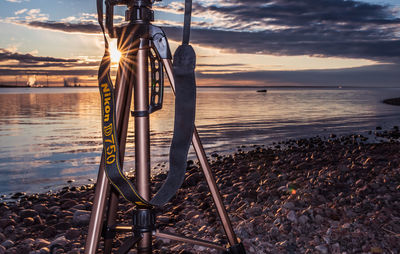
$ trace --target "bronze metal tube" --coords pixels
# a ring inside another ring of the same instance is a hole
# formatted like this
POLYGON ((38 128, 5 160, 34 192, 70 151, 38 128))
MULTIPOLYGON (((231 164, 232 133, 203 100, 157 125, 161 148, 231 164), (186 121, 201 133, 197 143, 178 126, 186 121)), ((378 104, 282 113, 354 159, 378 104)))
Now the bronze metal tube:
MULTIPOLYGON (((130 81, 130 77, 132 72, 125 62, 131 56, 125 55, 120 62, 117 74, 116 83, 116 96, 123 99, 119 100, 116 106, 117 116, 120 114, 124 117, 120 118, 121 122, 117 122, 119 145, 120 164, 123 168, 126 145, 127 134, 129 125, 129 120, 133 85, 130 81)), ((108 228, 115 225, 119 198, 119 193, 115 189, 111 188, 109 201, 108 204, 107 219, 106 223, 108 228)), ((104 253, 111 253, 112 249, 113 239, 104 239, 104 253)))
MULTIPOLYGON (((138 192, 145 200, 149 201, 151 196, 150 187, 150 139, 149 116, 147 113, 142 116, 135 116, 135 157, 136 181, 138 192)), ((148 38, 140 38, 140 42, 139 49, 137 53, 136 81, 134 89, 134 112, 149 112, 149 97, 148 74, 148 38)), ((150 232, 143 233, 143 238, 138 243, 137 248, 138 254, 151 254, 152 250, 152 236, 150 232)))
POLYGON ((169 232, 162 232, 156 229, 155 236, 158 237, 173 240, 188 243, 190 244, 202 246, 219 250, 226 251, 226 248, 222 246, 212 242, 203 240, 201 239, 196 239, 171 233, 169 232))
MULTIPOLYGON (((214 177, 209 164, 196 127, 195 127, 192 139, 192 143, 199 161, 208 185, 216 207, 219 216, 223 225, 224 230, 231 246, 235 245, 239 242, 234 231, 230 220, 224 205, 219 191, 214 177)), ((174 78, 173 73, 172 63, 170 59, 163 59, 164 66, 171 85, 172 90, 175 94, 175 82, 174 78)))
POLYGON ((101 234, 105 207, 110 187, 109 181, 105 174, 104 167, 104 160, 102 155, 101 159, 95 192, 90 221, 89 224, 88 233, 85 244, 85 254, 94 254, 96 253, 101 234))
MULTIPOLYGON (((102 153, 97 182, 91 216, 89 224, 88 234, 85 245, 85 254, 92 254, 96 253, 102 230, 104 216, 107 202, 108 202, 108 217, 107 225, 109 226, 115 223, 115 218, 118 201, 118 195, 115 193, 110 191, 110 184, 104 170, 103 154, 102 153)), ((115 93, 116 99, 116 113, 117 131, 119 138, 119 148, 121 163, 122 166, 124 158, 130 108, 132 92, 132 85, 129 81, 130 72, 128 68, 124 68, 120 65, 117 73, 115 93)), ((112 246, 112 239, 108 240, 105 240, 105 248, 104 253, 110 253, 112 246)))

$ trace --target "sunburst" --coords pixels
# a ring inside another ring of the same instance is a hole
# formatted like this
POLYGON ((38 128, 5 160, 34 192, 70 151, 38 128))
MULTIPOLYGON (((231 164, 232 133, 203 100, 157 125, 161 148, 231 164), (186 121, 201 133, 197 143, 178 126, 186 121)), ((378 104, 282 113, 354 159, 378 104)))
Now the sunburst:
POLYGON ((109 48, 110 52, 111 62, 113 64, 118 64, 120 60, 121 56, 121 52, 117 49, 117 44, 116 40, 112 40, 110 43, 109 48))

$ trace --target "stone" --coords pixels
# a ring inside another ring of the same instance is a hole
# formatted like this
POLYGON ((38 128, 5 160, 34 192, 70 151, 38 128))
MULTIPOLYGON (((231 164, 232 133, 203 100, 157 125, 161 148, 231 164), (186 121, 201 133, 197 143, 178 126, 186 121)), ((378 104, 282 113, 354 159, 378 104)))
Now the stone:
POLYGON ((81 234, 81 230, 74 228, 72 228, 68 230, 67 231, 65 235, 65 237, 69 240, 74 240, 79 238, 81 234))
POLYGON ((352 226, 351 225, 350 223, 344 223, 342 226, 342 228, 347 229, 348 229, 352 226))
POLYGON ((39 238, 35 240, 34 245, 35 247, 36 245, 36 249, 40 249, 44 247, 46 247, 50 245, 50 242, 44 239, 40 238, 39 238))
POLYGON ((47 238, 54 237, 57 233, 57 231, 55 227, 53 226, 48 226, 43 232, 43 237, 47 238))
POLYGON ((20 254, 18 251, 17 247, 12 247, 8 249, 7 249, 5 253, 8 254, 20 254))
POLYGON ((64 199, 74 199, 78 197, 78 196, 77 192, 74 192, 70 191, 72 192, 67 192, 62 195, 61 198, 64 199))
POLYGON ((32 238, 28 238, 24 240, 21 242, 24 244, 32 244, 36 241, 32 238))
POLYGON ((24 192, 18 192, 14 194, 10 197, 13 199, 18 199, 26 195, 26 193, 24 192))
POLYGON ((315 222, 317 223, 321 223, 325 220, 324 219, 321 215, 317 214, 315 217, 315 222))
POLYGON ((85 210, 87 207, 83 204, 78 204, 72 207, 72 208, 76 210, 85 210))
POLYGON ((199 172, 195 172, 193 173, 187 177, 184 183, 185 186, 193 186, 197 185, 198 182, 201 178, 201 174, 199 172))
POLYGON ((27 217, 32 217, 32 218, 38 215, 38 212, 32 209, 25 209, 21 211, 20 211, 19 215, 21 218, 22 219, 26 218, 27 217))
POLYGON ((63 231, 67 230, 71 228, 71 224, 67 222, 59 222, 61 223, 57 223, 55 226, 55 227, 57 230, 61 230, 63 231))
POLYGON ((14 225, 15 227, 16 223, 15 220, 11 218, 7 218, 9 219, 0 219, 0 228, 4 228, 3 229, 9 226, 10 225, 14 225))
POLYGON ((4 233, 7 234, 5 235, 13 233, 15 230, 15 226, 14 225, 10 225, 8 226, 4 229, 4 233))
POLYGON ((70 242, 64 237, 66 236, 62 236, 60 237, 59 237, 52 241, 49 246, 51 250, 57 247, 61 247, 62 248, 70 242))
POLYGON ((34 210, 41 214, 47 214, 49 211, 48 207, 44 204, 35 204, 37 205, 33 205, 32 208, 34 210))
POLYGON ((289 211, 286 217, 287 217, 287 219, 294 223, 297 223, 298 221, 296 214, 292 209, 291 211, 289 211))
POLYGON ((328 249, 326 245, 319 245, 314 248, 320 252, 320 253, 324 254, 328 254, 328 249))
POLYGON ((331 253, 334 254, 339 254, 341 253, 340 244, 338 243, 334 243, 336 244, 332 244, 331 247, 331 253))
POLYGON ((90 216, 91 212, 90 211, 82 210, 76 210, 73 216, 73 224, 77 225, 82 226, 88 225, 90 220, 90 216))
POLYGON ((50 253, 50 249, 47 247, 43 247, 39 250, 39 254, 49 254, 50 253))
POLYGON ((32 252, 33 246, 32 244, 31 244, 19 244, 17 247, 17 253, 22 253, 20 254, 29 253, 31 250, 32 252))
POLYGON ((188 212, 185 217, 186 220, 189 220, 193 217, 197 215, 200 215, 201 213, 195 210, 191 210, 193 211, 188 212))
POLYGON ((68 209, 73 207, 79 204, 78 203, 78 202, 74 200, 70 199, 65 200, 61 205, 61 208, 64 209, 68 209))
POLYGON ((168 222, 169 224, 170 218, 169 216, 165 216, 161 215, 162 216, 158 216, 157 219, 160 223, 167 224, 168 222))
POLYGON ((34 224, 35 222, 35 220, 31 217, 27 217, 23 219, 23 222, 25 226, 30 226, 34 224))
POLYGON ((67 254, 80 254, 80 250, 78 249, 75 249, 68 251, 67 254))
POLYGON ((11 240, 6 240, 2 243, 0 244, 7 249, 13 246, 14 246, 14 242, 11 240))
POLYGON ((289 202, 284 203, 283 206, 285 208, 291 210, 293 210, 295 207, 294 203, 289 201, 289 202))
POLYGON ((308 222, 309 218, 305 215, 301 215, 298 219, 298 220, 300 224, 304 225, 308 222))

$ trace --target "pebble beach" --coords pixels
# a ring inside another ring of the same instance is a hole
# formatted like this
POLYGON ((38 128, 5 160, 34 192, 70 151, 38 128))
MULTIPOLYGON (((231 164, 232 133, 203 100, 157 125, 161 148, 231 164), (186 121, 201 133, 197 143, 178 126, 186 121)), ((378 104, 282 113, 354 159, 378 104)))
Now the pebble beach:
MULTIPOLYGON (((397 141, 400 136, 399 128, 395 127, 387 131, 376 130, 375 136, 385 138, 385 142, 370 142, 363 135, 331 136, 327 138, 316 137, 307 139, 291 140, 269 146, 241 147, 233 154, 228 155, 210 154, 209 159, 235 231, 249 253, 400 253, 400 145, 397 141)), ((0 203, 0 253, 32 254, 63 253, 83 253, 94 193, 94 184, 78 187, 67 187, 55 193, 30 194, 14 193, 14 200, 0 203)), ((158 229, 209 240, 222 244, 227 244, 207 186, 197 162, 189 161, 186 180, 177 194, 157 215, 158 229)), ((219 253, 211 249, 179 243, 163 239, 157 239, 153 241, 155 253, 219 253)), ((118 209, 118 220, 125 224, 131 224, 132 206, 121 198, 118 209)), ((162 172, 152 178, 154 191, 160 186, 166 175, 162 172)), ((116 250, 128 235, 120 234, 114 242, 116 250)))

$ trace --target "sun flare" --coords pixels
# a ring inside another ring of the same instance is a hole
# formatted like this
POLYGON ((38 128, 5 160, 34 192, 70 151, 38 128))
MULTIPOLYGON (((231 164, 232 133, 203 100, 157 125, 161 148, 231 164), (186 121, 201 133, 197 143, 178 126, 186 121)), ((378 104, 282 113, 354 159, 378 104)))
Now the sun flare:
POLYGON ((117 45, 116 41, 111 41, 109 50, 110 50, 111 63, 117 64, 117 62, 118 64, 121 57, 121 52, 117 49, 117 45))

